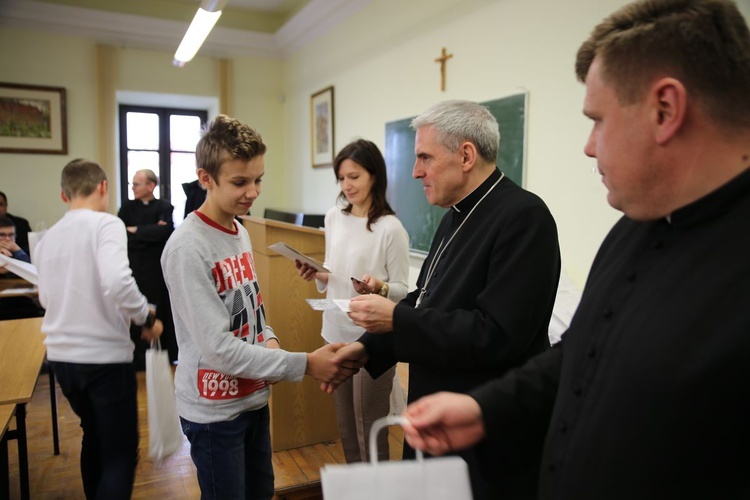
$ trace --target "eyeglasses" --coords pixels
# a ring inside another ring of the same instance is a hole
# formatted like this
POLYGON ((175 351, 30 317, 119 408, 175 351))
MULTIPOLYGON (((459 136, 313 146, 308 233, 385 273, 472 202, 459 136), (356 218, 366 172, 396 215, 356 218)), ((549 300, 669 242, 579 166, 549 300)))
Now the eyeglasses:
POLYGON ((5 239, 14 239, 16 235, 15 231, 10 233, 0 232, 0 238, 5 239))

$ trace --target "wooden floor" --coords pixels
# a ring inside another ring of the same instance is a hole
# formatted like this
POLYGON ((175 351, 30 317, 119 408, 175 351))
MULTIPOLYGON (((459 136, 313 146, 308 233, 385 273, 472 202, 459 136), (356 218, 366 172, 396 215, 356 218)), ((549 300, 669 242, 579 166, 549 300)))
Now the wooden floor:
MULTIPOLYGON (((82 431, 79 422, 60 390, 56 388, 60 437, 60 455, 53 454, 49 393, 49 380, 46 374, 41 374, 37 383, 33 399, 27 406, 27 424, 29 461, 30 491, 31 499, 84 499, 80 475, 79 462, 82 431)), ((189 454, 189 445, 185 439, 181 450, 161 464, 155 464, 148 457, 147 403, 144 373, 138 372, 138 405, 141 455, 136 473, 133 499, 173 498, 198 499, 200 495, 195 469, 189 454)), ((326 463, 345 463, 340 440, 306 447, 274 453, 273 461, 276 477, 277 500, 310 500, 322 498, 319 481, 319 470, 326 463)), ((20 498, 16 441, 9 441, 10 499, 20 498)), ((399 459, 402 447, 402 434, 398 428, 390 428, 390 450, 392 459, 399 459)), ((405 370, 399 369, 403 385, 405 370)))

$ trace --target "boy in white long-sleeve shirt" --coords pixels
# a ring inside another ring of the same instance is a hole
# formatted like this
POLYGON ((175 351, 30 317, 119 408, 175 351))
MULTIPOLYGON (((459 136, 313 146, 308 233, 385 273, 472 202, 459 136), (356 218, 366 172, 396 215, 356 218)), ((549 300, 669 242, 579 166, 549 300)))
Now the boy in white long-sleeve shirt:
POLYGON ((235 216, 246 214, 259 194, 266 148, 259 134, 242 122, 220 114, 206 131, 195 150, 199 182, 206 188, 207 196, 202 206, 187 217, 170 238, 162 255, 162 266, 172 305, 179 356, 175 380, 178 410, 184 431, 191 444, 191 456, 196 466, 203 499, 257 498, 270 499, 274 493, 274 478, 271 457, 268 400, 272 383, 282 380, 299 381, 307 374, 321 381, 342 380, 357 371, 357 367, 336 365, 331 362, 334 352, 345 344, 330 344, 311 353, 294 353, 281 350, 278 338, 266 322, 263 298, 257 281, 250 240, 246 230, 235 220, 235 216))
POLYGON ((64 167, 61 180, 63 201, 70 206, 63 218, 50 229, 34 250, 33 259, 39 274, 39 301, 46 311, 41 330, 46 334, 47 357, 65 396, 80 419, 83 435, 80 466, 86 498, 127 499, 132 493, 138 446, 136 376, 132 362, 134 346, 129 334, 130 322, 143 326, 143 339, 158 339, 162 326, 134 281, 128 263, 126 228, 120 219, 106 212, 108 200, 108 182, 105 173, 98 164, 78 158, 64 167))

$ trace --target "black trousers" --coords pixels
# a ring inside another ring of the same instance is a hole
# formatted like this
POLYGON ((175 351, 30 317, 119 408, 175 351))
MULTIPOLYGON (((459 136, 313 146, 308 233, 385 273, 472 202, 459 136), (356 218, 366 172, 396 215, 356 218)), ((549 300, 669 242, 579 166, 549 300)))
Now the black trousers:
POLYGON ((80 417, 83 437, 80 464, 84 491, 87 499, 102 499, 107 500, 130 499, 132 492, 138 452, 137 382, 133 363, 113 364, 82 364, 50 361, 50 366, 73 410, 80 417))

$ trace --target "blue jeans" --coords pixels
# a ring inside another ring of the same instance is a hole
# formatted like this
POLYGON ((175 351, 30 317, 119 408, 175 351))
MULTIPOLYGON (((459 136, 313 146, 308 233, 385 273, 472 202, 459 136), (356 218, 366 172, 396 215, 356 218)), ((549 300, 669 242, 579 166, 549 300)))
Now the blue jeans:
POLYGON ((269 425, 269 410, 267 405, 260 409, 243 413, 234 420, 207 424, 194 423, 181 417, 182 428, 191 445, 191 456, 196 466, 202 499, 230 500, 235 499, 271 499, 274 494, 274 476, 269 425))
POLYGON ((80 464, 84 492, 88 499, 104 499, 108 500, 127 499, 131 498, 138 453, 137 383, 133 363, 111 364, 82 364, 50 361, 49 365, 71 407, 80 418, 83 435, 80 464))

